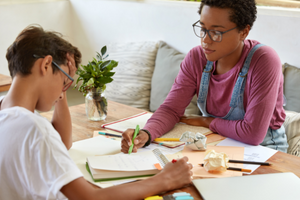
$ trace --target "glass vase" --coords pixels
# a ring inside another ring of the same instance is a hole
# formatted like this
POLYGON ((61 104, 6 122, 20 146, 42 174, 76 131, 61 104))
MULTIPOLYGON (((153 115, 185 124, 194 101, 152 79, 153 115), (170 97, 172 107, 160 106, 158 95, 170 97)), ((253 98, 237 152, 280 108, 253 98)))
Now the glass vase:
POLYGON ((88 119, 94 121, 98 121, 106 119, 107 113, 107 102, 104 90, 100 90, 92 89, 86 96, 85 98, 86 112, 88 119))

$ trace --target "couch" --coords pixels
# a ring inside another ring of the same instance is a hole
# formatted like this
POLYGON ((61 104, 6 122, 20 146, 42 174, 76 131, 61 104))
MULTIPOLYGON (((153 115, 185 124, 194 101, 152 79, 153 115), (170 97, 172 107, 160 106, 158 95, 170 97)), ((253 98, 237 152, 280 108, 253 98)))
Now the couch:
MULTIPOLYGON (((108 45, 109 59, 113 59, 119 61, 119 65, 115 70, 114 81, 107 85, 106 94, 108 99, 142 109, 148 111, 154 112, 163 102, 171 88, 176 76, 179 71, 181 61, 184 59, 185 55, 162 41, 145 41, 143 42, 113 43, 108 45)), ((282 66, 284 77, 284 92, 286 99, 285 111, 287 115, 284 123, 289 144, 288 153, 300 157, 300 72, 300 68, 295 67, 286 63, 282 66)), ((196 102, 197 98, 195 95, 185 112, 186 115, 201 115, 196 102)))

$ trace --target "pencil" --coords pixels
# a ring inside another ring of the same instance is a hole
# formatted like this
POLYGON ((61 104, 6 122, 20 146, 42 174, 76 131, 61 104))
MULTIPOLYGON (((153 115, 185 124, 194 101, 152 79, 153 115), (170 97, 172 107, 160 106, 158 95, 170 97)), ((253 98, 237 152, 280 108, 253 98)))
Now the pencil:
POLYGON ((237 163, 250 164, 259 165, 263 165, 268 166, 272 164, 265 162, 260 162, 250 161, 236 160, 229 160, 229 163, 237 163))
POLYGON ((109 133, 102 132, 98 132, 98 134, 103 135, 111 136, 116 137, 122 137, 122 135, 118 135, 109 133))
POLYGON ((180 139, 178 138, 157 138, 155 139, 153 140, 158 142, 161 141, 178 141, 179 143, 180 139))
MULTIPOLYGON (((239 171, 243 172, 247 172, 251 173, 252 171, 253 170, 241 168, 229 167, 228 166, 227 170, 239 171)), ((203 167, 205 165, 203 164, 198 164, 203 167)))

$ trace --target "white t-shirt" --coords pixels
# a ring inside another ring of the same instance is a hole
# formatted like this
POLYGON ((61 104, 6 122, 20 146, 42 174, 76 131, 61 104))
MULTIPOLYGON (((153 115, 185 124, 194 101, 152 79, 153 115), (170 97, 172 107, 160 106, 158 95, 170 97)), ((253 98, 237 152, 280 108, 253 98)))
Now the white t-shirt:
MULTIPOLYGON (((62 141, 60 136, 49 121, 38 114, 30 111, 22 107, 14 107, 6 109, 0 110, 0 200, 57 199, 67 199, 60 191, 63 186, 76 179, 83 176, 82 174, 70 157, 66 148, 62 141)), ((1 101, 3 97, 0 97, 0 103, 1 101)))

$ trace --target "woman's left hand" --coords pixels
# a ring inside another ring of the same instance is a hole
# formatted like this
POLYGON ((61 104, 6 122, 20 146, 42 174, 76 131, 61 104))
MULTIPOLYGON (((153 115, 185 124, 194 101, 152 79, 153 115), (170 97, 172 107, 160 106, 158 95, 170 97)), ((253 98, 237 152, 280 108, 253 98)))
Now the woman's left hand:
POLYGON ((180 118, 180 122, 187 123, 185 124, 196 126, 201 126, 209 128, 210 123, 215 119, 212 117, 205 117, 199 116, 195 117, 193 116, 191 117, 183 116, 180 118))

